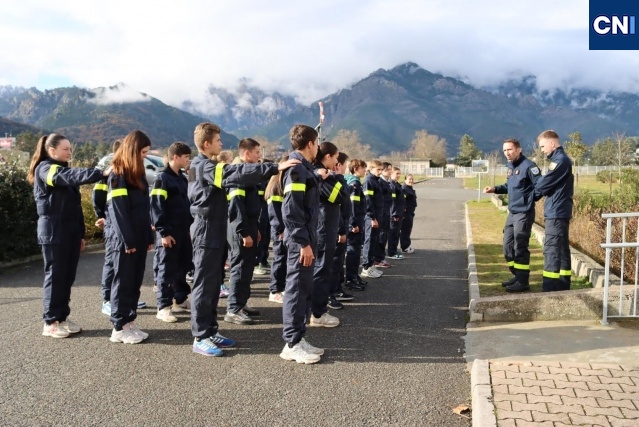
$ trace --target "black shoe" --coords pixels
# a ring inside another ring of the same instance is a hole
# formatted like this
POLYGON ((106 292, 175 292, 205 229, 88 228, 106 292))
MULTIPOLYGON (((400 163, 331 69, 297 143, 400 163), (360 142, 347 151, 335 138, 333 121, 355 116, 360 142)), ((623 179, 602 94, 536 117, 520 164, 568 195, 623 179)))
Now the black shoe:
POLYGON ((512 278, 508 280, 501 283, 502 287, 506 287, 515 284, 516 281, 517 283, 517 279, 514 275, 512 278))
POLYGON ((345 292, 341 291, 332 295, 337 301, 353 301, 354 299, 354 297, 352 295, 348 294, 345 292))
POLYGON ((334 310, 339 310, 344 308, 343 304, 334 297, 330 295, 327 307, 330 308, 334 310))
POLYGON ((515 293, 529 291, 530 289, 529 285, 524 285, 517 281, 514 281, 516 282, 512 285, 506 287, 506 291, 510 293, 515 293))
POLYGON ((360 277, 358 276, 356 279, 357 283, 361 286, 365 287, 368 283, 368 282, 364 280, 360 277))
POLYGON ((365 289, 365 287, 359 284, 355 281, 351 281, 346 281, 344 287, 352 291, 364 291, 365 289))

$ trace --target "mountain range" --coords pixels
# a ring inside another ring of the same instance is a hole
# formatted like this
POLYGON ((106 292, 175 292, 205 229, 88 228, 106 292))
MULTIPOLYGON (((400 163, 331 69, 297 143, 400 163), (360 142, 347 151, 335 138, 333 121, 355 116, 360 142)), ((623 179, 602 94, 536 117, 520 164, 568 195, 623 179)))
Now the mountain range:
MULTIPOLYGON (((503 139, 517 137, 526 148, 532 148, 532 142, 540 132, 546 129, 554 129, 565 139, 570 132, 579 131, 589 145, 616 132, 639 136, 639 98, 636 94, 605 92, 582 88, 546 90, 539 89, 535 77, 530 75, 504 82, 494 87, 477 88, 460 79, 430 72, 411 62, 386 70, 381 68, 349 87, 323 98, 326 119, 322 135, 329 139, 341 129, 357 130, 362 140, 380 154, 407 149, 417 130, 426 130, 448 140, 449 154, 455 153, 462 135, 469 134, 483 151, 500 150, 503 139)), ((223 88, 210 85, 205 103, 186 100, 177 108, 165 104, 157 99, 121 84, 99 89, 59 88, 42 92, 34 88, 29 89, 0 86, 0 117, 61 132, 77 142, 111 140, 137 128, 148 132, 155 145, 166 146, 176 140, 191 141, 194 126, 205 119, 218 123, 229 133, 222 136, 226 146, 235 146, 238 136, 258 135, 286 144, 289 128, 296 123, 318 124, 319 108, 317 102, 309 106, 298 103, 294 97, 253 87, 247 80, 241 80, 235 88, 223 88)))

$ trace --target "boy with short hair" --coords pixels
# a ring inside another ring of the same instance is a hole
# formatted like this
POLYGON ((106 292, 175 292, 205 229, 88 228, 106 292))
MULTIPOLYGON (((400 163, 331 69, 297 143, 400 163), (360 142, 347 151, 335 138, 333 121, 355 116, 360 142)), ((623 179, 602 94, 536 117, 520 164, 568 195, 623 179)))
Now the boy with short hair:
POLYGON ((407 174, 402 188, 405 198, 405 212, 401 227, 400 238, 400 245, 403 253, 412 254, 414 250, 411 245, 411 236, 413 225, 413 221, 417 205, 416 198, 416 193, 413 187, 414 181, 413 175, 407 174))
POLYGON ((369 174, 367 174, 363 185, 363 191, 365 198, 366 207, 365 226, 365 233, 363 251, 363 264, 362 276, 370 278, 378 278, 384 274, 374 266, 375 259, 379 244, 379 229, 383 216, 384 206, 384 202, 379 182, 382 169, 382 163, 378 160, 372 160, 369 165, 369 174))
POLYGON ((363 291, 367 283, 360 277, 358 273, 365 227, 366 207, 366 202, 362 188, 361 179, 365 176, 367 164, 363 161, 358 159, 352 159, 349 164, 350 174, 344 176, 350 189, 350 198, 352 207, 352 211, 348 225, 347 246, 345 264, 345 287, 350 290, 363 291))
POLYGON ((389 229, 388 238, 388 258, 398 260, 404 259, 403 255, 399 253, 397 248, 399 243, 401 223, 404 215, 405 205, 404 195, 401 186, 398 181, 401 171, 398 167, 393 167, 390 179, 391 194, 392 200, 390 211, 389 229))
MULTIPOLYGON (((191 227, 191 234, 193 245, 194 281, 192 292, 191 330, 194 337, 193 351, 208 356, 221 356, 223 352, 221 348, 234 346, 236 342, 217 333, 218 327, 216 311, 223 275, 225 252, 227 241, 227 214, 228 208, 225 187, 233 184, 244 185, 254 185, 277 173, 278 167, 272 164, 249 164, 229 165, 212 161, 212 157, 219 154, 222 147, 221 130, 217 125, 206 122, 196 126, 194 133, 194 141, 199 153, 193 160, 189 172, 189 187, 188 192, 194 221, 191 227)), ((281 170, 299 162, 287 162, 280 165, 281 170)))
POLYGON ((383 210, 379 224, 379 232, 378 245, 375 256, 375 268, 390 268, 392 265, 385 260, 386 254, 386 248, 388 241, 388 234, 390 222, 390 211, 392 203, 392 193, 390 183, 390 177, 392 170, 392 164, 388 162, 382 162, 382 170, 379 181, 379 184, 384 204, 383 210))
POLYGON ((193 220, 190 211, 190 204, 188 196, 188 181, 183 171, 189 166, 191 150, 189 146, 180 142, 175 142, 168 149, 168 165, 156 176, 151 193, 151 219, 155 228, 156 244, 156 249, 153 261, 155 276, 157 308, 156 318, 169 323, 177 322, 177 318, 172 314, 190 311, 190 305, 187 299, 191 289, 186 282, 186 275, 191 266, 192 258, 192 247, 189 228, 193 220))

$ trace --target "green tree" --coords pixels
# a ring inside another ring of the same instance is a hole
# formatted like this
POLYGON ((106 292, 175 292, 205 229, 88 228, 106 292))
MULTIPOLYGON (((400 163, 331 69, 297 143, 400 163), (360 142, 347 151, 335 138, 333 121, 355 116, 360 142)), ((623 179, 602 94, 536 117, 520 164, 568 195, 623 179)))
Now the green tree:
POLYGON ((608 137, 607 139, 601 140, 596 141, 592 148, 590 159, 590 164, 598 166, 611 166, 616 164, 615 142, 612 138, 608 137))
POLYGON ((458 154, 454 161, 455 165, 468 167, 472 165, 472 160, 476 160, 481 158, 482 152, 476 147, 475 142, 471 136, 464 134, 460 140, 460 145, 458 154))
POLYGON ((38 141, 43 135, 42 133, 35 133, 31 131, 26 131, 21 133, 16 136, 16 148, 21 151, 27 152, 30 155, 34 154, 36 146, 38 141))
MULTIPOLYGON (((568 135, 568 140, 564 143, 564 147, 565 151, 572 160, 575 166, 579 166, 583 164, 583 158, 588 149, 581 136, 580 132, 573 132, 568 135)), ((579 177, 578 170, 579 169, 575 168, 575 184, 578 185, 579 177)))

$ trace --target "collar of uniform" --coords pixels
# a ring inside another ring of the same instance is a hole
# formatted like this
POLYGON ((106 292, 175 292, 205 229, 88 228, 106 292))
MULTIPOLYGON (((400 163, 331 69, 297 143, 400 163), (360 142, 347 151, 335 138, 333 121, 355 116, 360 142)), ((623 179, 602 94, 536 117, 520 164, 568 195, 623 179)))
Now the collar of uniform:
POLYGON ((514 168, 518 167, 523 161, 525 158, 526 157, 522 154, 521 154, 518 159, 512 162, 511 161, 513 168, 514 168))
POLYGON ((315 169, 311 163, 307 160, 306 160, 302 154, 296 151, 294 151, 289 154, 289 159, 295 159, 300 160, 302 165, 307 169, 311 171, 314 171, 315 169))
POLYGON ((553 160, 558 157, 562 155, 564 152, 563 148, 564 147, 560 146, 556 148, 548 157, 549 160, 553 160))
POLYGON ((62 162, 54 159, 50 157, 49 157, 43 161, 47 161, 51 163, 59 165, 63 167, 69 167, 68 164, 68 162, 62 162))
POLYGON ((175 176, 179 176, 171 167, 168 163, 163 171, 164 172, 171 175, 175 176))

